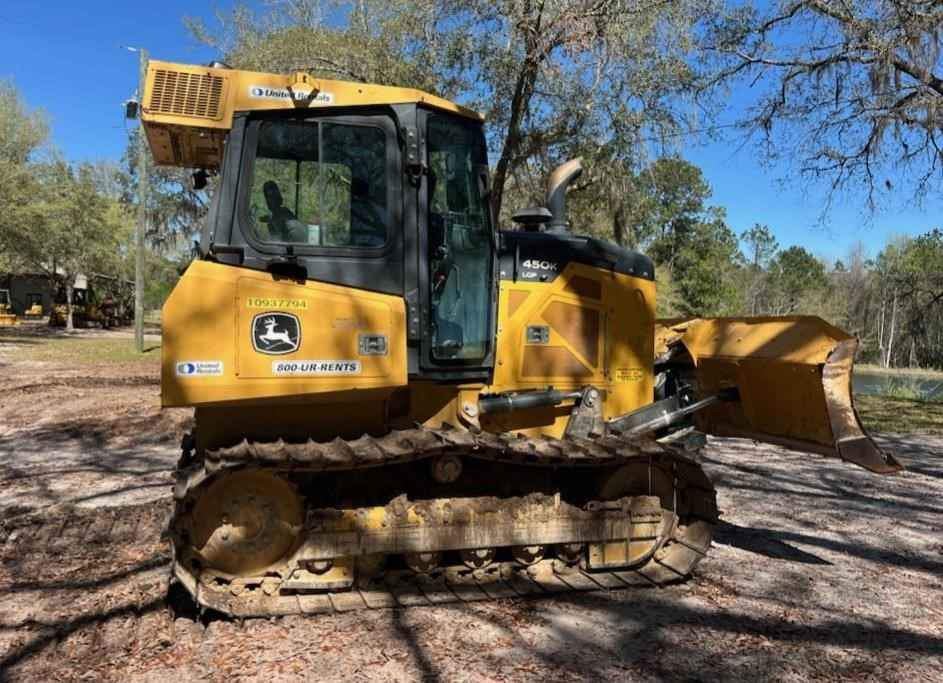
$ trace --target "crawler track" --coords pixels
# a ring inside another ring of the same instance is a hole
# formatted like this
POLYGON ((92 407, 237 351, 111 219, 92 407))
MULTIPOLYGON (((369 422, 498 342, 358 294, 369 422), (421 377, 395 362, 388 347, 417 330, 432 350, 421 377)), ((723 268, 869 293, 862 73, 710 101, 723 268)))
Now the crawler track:
POLYGON ((175 488, 176 510, 171 532, 175 548, 174 574, 200 606, 238 617, 320 613, 485 600, 504 597, 533 596, 570 591, 619 589, 633 586, 666 584, 687 578, 708 549, 717 515, 714 488, 698 464, 686 455, 650 440, 630 441, 614 437, 592 440, 525 439, 507 435, 477 434, 455 430, 412 429, 392 432, 386 436, 303 444, 242 442, 235 447, 213 451, 179 469, 175 488), (422 574, 400 568, 359 576, 349 588, 294 592, 262 589, 261 583, 246 590, 189 560, 187 533, 196 501, 210 484, 229 473, 250 469, 277 474, 301 490, 316 476, 358 476, 358 486, 389 478, 394 467, 415 467, 419 462, 447 455, 480 464, 499 474, 494 481, 510 478, 559 481, 602 473, 609 477, 627 476, 635 482, 630 489, 601 496, 602 501, 629 494, 634 501, 655 500, 661 520, 649 554, 633 565, 593 570, 585 561, 576 563, 548 557, 529 566, 499 561, 476 571, 453 565, 422 574))

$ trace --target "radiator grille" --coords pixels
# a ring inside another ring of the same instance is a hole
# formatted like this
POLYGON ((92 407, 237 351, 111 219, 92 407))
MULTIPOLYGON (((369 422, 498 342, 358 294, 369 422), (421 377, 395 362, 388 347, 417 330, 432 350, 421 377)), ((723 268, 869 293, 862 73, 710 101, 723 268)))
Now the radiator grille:
POLYGON ((162 69, 155 70, 149 106, 152 113, 181 115, 211 119, 220 119, 220 107, 224 85, 224 78, 204 73, 192 73, 162 69))

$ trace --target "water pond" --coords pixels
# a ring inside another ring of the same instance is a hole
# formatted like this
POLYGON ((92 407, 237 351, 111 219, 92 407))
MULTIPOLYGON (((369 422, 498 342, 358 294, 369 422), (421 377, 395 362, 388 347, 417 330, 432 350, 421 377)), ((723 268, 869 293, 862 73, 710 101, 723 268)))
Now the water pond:
POLYGON ((866 395, 883 395, 924 400, 943 401, 943 376, 938 374, 928 375, 909 373, 897 373, 869 372, 865 370, 858 369, 854 371, 853 384, 854 393, 866 395))

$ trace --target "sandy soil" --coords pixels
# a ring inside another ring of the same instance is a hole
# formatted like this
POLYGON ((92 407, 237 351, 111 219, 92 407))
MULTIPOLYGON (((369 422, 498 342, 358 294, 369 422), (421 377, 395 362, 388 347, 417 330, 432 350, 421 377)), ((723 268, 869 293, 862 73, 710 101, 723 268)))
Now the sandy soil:
MULTIPOLYGON (((159 410, 159 355, 142 362, 85 362, 20 360, 33 344, 64 337, 61 331, 51 332, 43 325, 31 325, 4 331, 0 341, 0 508, 7 515, 22 513, 52 505, 97 506, 139 502, 166 495, 170 471, 179 454, 180 437, 191 425, 191 410, 159 410)), ((132 339, 128 330, 79 330, 74 337, 80 340, 132 339)), ((148 344, 158 343, 159 338, 148 338, 148 344)))
POLYGON ((177 441, 188 420, 187 412, 159 413, 155 364, 81 366, 23 363, 0 351, 0 680, 484 680, 806 680, 810 679, 939 680, 943 653, 943 437, 882 437, 908 467, 906 474, 882 478, 840 463, 741 440, 712 440, 704 455, 705 468, 716 479, 723 516, 712 551, 692 581, 671 587, 444 606, 238 622, 201 619, 168 603, 167 552, 159 534, 169 512, 169 473, 177 454, 177 441))

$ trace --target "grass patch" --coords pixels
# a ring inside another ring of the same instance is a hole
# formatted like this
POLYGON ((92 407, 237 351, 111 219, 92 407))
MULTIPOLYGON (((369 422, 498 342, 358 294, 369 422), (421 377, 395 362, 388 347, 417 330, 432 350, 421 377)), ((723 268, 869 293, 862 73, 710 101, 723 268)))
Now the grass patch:
POLYGON ((920 434, 943 434, 943 403, 882 396, 855 395, 855 405, 863 422, 868 431, 920 434))
POLYGON ((854 367, 855 372, 860 372, 865 374, 882 375, 909 376, 913 376, 923 378, 936 378, 943 379, 943 370, 916 368, 887 368, 874 364, 870 364, 856 363, 854 367))
POLYGON ((152 340, 145 340, 145 353, 141 354, 137 353, 133 339, 116 339, 112 338, 100 339, 58 337, 54 338, 30 338, 26 344, 17 345, 16 349, 8 354, 12 359, 23 361, 51 361, 64 363, 81 364, 120 362, 157 362, 160 358, 159 342, 152 340))

